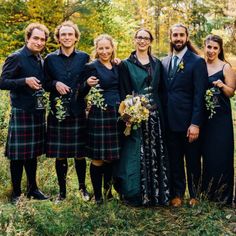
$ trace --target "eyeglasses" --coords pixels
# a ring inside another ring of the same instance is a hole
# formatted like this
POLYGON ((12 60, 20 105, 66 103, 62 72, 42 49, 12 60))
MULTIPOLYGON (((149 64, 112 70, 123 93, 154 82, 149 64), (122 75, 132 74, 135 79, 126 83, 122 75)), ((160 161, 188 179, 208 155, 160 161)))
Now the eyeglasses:
POLYGON ((146 37, 138 36, 134 38, 138 41, 139 41, 143 40, 147 42, 151 40, 149 37, 146 37))

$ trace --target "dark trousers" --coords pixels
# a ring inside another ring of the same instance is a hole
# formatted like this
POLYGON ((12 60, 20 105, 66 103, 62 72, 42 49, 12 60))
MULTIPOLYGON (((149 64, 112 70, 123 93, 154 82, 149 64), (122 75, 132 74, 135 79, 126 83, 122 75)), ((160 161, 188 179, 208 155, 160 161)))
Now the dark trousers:
POLYGON ((186 134, 188 132, 178 132, 168 131, 167 142, 168 140, 168 149, 170 164, 171 188, 171 194, 172 198, 177 197, 184 197, 185 192, 186 188, 186 181, 184 160, 185 158, 186 166, 188 184, 188 187, 190 198, 196 198, 200 192, 201 188, 201 157, 200 144, 199 140, 194 141, 193 143, 189 143, 186 134))

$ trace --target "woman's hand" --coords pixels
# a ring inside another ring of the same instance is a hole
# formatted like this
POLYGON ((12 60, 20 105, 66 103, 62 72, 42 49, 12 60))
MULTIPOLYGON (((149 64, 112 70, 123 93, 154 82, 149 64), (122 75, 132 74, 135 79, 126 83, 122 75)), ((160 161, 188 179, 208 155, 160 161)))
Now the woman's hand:
POLYGON ((119 65, 121 63, 121 59, 119 58, 114 58, 113 61, 115 65, 119 65))
POLYGON ((95 76, 92 76, 87 79, 87 84, 91 87, 93 87, 97 85, 99 81, 95 76))
POLYGON ((223 88, 225 84, 219 79, 218 80, 213 82, 213 85, 219 88, 223 88))

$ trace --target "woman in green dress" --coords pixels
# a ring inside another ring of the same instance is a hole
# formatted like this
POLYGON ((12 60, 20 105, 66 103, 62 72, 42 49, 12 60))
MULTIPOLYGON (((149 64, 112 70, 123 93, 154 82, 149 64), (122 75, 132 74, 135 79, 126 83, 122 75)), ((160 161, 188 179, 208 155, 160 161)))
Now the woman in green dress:
POLYGON ((161 62, 151 54, 151 45, 153 38, 151 32, 145 29, 140 29, 135 33, 134 41, 136 50, 132 52, 129 58, 123 61, 120 65, 120 79, 119 83, 121 100, 124 100, 128 94, 148 95, 151 105, 149 119, 142 123, 141 127, 136 130, 132 130, 130 135, 122 138, 120 159, 115 168, 117 183, 117 189, 125 203, 129 205, 138 206, 142 205, 146 206, 167 205, 169 200, 168 156, 167 155, 163 132, 163 124, 159 92, 161 85, 161 62))

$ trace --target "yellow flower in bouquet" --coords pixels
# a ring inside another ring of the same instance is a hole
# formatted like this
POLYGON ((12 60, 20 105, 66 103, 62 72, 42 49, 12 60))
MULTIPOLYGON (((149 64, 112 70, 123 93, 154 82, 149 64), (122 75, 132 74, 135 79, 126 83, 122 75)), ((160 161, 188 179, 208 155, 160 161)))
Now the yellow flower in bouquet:
POLYGON ((149 115, 149 111, 147 108, 149 101, 145 96, 141 95, 127 95, 125 100, 120 103, 119 109, 120 119, 122 119, 126 124, 126 128, 124 132, 124 133, 127 137, 131 132, 131 128, 135 130, 135 129, 139 128, 142 122, 143 121, 148 120, 149 115))

